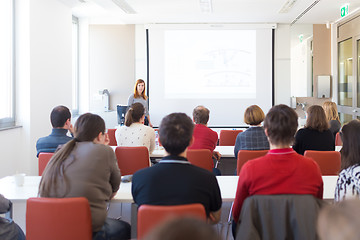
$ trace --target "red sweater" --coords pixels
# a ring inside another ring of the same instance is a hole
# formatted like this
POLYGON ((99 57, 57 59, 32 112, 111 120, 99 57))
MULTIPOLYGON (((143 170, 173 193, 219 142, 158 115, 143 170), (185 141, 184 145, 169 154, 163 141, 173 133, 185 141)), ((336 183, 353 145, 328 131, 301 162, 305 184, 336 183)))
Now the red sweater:
POLYGON ((322 199, 323 195, 323 183, 321 174, 318 164, 311 159, 298 154, 290 148, 288 149, 278 149, 270 150, 267 155, 247 162, 242 168, 240 172, 236 195, 233 207, 233 219, 237 222, 239 218, 243 202, 248 197, 254 195, 288 194, 310 194, 318 198, 322 199))
POLYGON ((202 124, 196 124, 194 128, 194 130, 193 134, 194 140, 193 144, 188 148, 191 149, 209 149, 212 153, 215 148, 217 144, 218 139, 218 135, 217 133, 206 126, 202 124))

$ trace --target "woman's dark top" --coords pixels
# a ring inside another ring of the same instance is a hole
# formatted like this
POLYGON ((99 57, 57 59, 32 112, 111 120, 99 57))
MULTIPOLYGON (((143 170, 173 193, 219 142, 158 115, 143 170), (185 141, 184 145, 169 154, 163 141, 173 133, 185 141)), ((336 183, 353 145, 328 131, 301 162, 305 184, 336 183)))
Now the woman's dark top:
POLYGON ((339 133, 339 131, 341 127, 341 125, 339 121, 335 120, 332 120, 329 122, 330 126, 329 130, 333 133, 334 138, 334 140, 338 131, 339 133))
POLYGON ((307 128, 303 128, 298 130, 295 136, 295 144, 293 145, 293 149, 298 153, 302 155, 303 155, 306 150, 331 151, 335 151, 335 142, 334 137, 331 131, 327 130, 322 132, 315 130, 307 128))

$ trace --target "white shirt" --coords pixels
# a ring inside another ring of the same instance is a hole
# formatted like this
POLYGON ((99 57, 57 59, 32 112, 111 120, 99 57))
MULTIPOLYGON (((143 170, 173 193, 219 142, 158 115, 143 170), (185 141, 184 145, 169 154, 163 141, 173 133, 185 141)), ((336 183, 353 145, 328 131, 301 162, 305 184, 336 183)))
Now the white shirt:
POLYGON ((118 146, 146 146, 148 149, 150 154, 154 151, 155 147, 155 132, 152 128, 140 123, 132 123, 129 127, 125 126, 122 126, 117 129, 115 133, 116 140, 118 146))

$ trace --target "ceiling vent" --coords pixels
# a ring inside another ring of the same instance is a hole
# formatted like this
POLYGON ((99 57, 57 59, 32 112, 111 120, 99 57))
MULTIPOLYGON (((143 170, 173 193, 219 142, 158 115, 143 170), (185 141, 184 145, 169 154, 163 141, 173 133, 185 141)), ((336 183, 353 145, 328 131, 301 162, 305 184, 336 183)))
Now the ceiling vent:
POLYGON ((279 12, 280 13, 288 13, 290 10, 294 5, 297 1, 298 0, 287 0, 282 7, 279 12))
POLYGON ((314 1, 310 6, 309 6, 299 15, 291 22, 290 26, 292 26, 294 24, 300 19, 309 11, 318 3, 321 1, 319 0, 314 1))
POLYGON ((137 12, 124 0, 112 0, 116 5, 122 9, 125 13, 130 14, 137 14, 137 12))

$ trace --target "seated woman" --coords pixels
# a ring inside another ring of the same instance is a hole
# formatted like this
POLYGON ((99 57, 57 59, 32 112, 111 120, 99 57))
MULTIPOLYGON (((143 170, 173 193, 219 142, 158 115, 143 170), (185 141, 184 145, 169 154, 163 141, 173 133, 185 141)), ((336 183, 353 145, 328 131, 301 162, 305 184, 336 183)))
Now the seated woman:
POLYGON ((39 187, 39 193, 40 197, 51 197, 55 198, 74 197, 85 197, 89 201, 92 219, 93 239, 130 239, 130 225, 124 221, 107 218, 107 203, 116 193, 119 188, 120 180, 120 172, 114 152, 109 146, 105 146, 109 143, 109 139, 105 131, 105 122, 99 115, 88 113, 80 116, 75 124, 75 138, 63 146, 60 150, 56 152, 51 160, 45 168, 39 187))
POLYGON ((341 137, 343 142, 343 146, 341 150, 341 171, 338 178, 335 193, 335 201, 337 202, 343 200, 347 198, 359 197, 360 191, 360 159, 359 155, 360 151, 360 120, 351 120, 348 124, 344 125, 341 131, 341 137))
POLYGON ((128 110, 125 116, 125 126, 122 126, 116 130, 115 135, 118 146, 147 146, 150 155, 154 151, 155 147, 155 131, 150 127, 144 125, 145 114, 145 110, 144 106, 140 103, 134 103, 128 110))
POLYGON ((238 152, 240 150, 265 150, 269 149, 269 143, 266 135, 265 134, 264 129, 260 126, 266 116, 260 107, 256 105, 252 105, 245 110, 244 117, 244 122, 251 126, 247 130, 238 134, 235 145, 234 150, 235 158, 237 158, 238 152))
POLYGON ((334 137, 332 133, 329 129, 329 124, 326 118, 325 113, 322 107, 317 105, 312 105, 314 106, 309 107, 307 111, 307 119, 306 124, 304 128, 298 130, 295 136, 295 143, 292 148, 299 154, 303 155, 306 150, 329 151, 335 151, 335 142, 334 137))
POLYGON ((333 134, 335 139, 336 134, 340 131, 341 125, 337 109, 337 107, 336 103, 329 101, 327 101, 323 103, 323 106, 322 106, 325 112, 326 118, 330 125, 330 130, 333 134))
POLYGON ((250 196, 255 195, 286 194, 310 194, 318 198, 322 199, 323 193, 323 183, 319 166, 311 159, 297 154, 290 146, 294 139, 294 135, 297 129, 298 123, 298 118, 296 112, 286 105, 278 105, 271 108, 265 118, 264 125, 265 133, 269 140, 270 146, 270 150, 265 156, 246 162, 243 166, 240 172, 233 208, 233 217, 234 221, 233 228, 233 233, 235 233, 235 228, 239 219, 242 206, 245 199, 250 196))
MULTIPOLYGON (((20 227, 13 221, 2 217, 0 215, 0 239, 13 240, 24 240, 26 239, 24 233, 20 227)), ((6 212, 10 211, 12 205, 11 201, 7 199, 2 195, 0 193, 0 214, 6 213, 6 212)))

